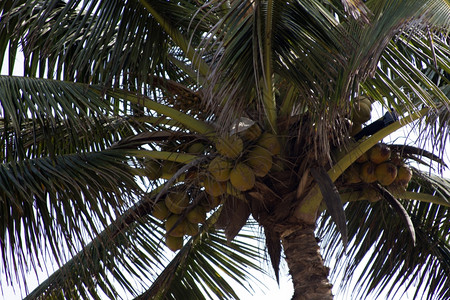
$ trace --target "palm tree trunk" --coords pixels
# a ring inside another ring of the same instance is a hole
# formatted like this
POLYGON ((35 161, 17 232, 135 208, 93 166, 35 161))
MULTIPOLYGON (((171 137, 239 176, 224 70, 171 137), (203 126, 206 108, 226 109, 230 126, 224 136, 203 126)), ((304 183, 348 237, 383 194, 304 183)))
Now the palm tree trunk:
POLYGON ((320 249, 314 234, 314 225, 300 225, 296 224, 283 232, 281 238, 286 259, 294 285, 294 294, 291 300, 333 300, 332 290, 332 286, 328 280, 329 269, 324 266, 323 260, 319 251, 320 249))

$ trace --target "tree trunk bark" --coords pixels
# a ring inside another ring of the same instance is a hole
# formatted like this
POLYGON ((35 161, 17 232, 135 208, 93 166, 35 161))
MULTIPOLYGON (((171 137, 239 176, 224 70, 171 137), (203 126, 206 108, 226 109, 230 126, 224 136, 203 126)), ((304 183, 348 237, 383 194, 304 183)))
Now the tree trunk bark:
POLYGON ((314 234, 315 225, 303 225, 297 224, 285 230, 281 235, 282 242, 286 259, 294 285, 294 294, 291 300, 333 300, 332 287, 328 280, 329 268, 325 267, 320 252, 319 246, 314 234))

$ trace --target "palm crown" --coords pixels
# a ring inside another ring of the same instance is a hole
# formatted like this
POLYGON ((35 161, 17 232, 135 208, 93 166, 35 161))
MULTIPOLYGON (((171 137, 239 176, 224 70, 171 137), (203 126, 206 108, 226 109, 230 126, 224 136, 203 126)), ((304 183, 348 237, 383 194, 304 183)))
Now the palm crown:
POLYGON ((2 270, 9 280, 41 265, 42 252, 48 253, 61 267, 26 297, 33 298, 118 297, 117 284, 140 299, 167 298, 238 298, 223 274, 238 281, 252 276, 246 267, 258 268, 259 252, 247 227, 259 225, 264 231, 264 243, 276 276, 283 250, 294 284, 294 299, 332 298, 327 270, 319 254, 315 231, 322 239, 326 259, 338 258, 349 275, 374 248, 370 263, 360 276, 361 294, 388 286, 389 278, 409 286, 414 279, 430 286, 425 292, 428 298, 449 298, 449 213, 450 181, 413 167, 413 163, 442 166, 449 125, 449 56, 448 36, 450 7, 446 1, 181 1, 47 1, 2 1, 0 8, 0 49, 9 53, 9 68, 11 75, 20 45, 24 55, 24 77, 0 76, 2 163, 0 175, 2 270), (386 136, 413 122, 422 132, 417 145, 380 143, 386 136), (375 122, 369 122, 374 104, 385 108, 388 114, 375 122), (165 258, 164 244, 177 253, 170 261, 165 258), (431 153, 422 149, 427 141, 433 141, 431 153))

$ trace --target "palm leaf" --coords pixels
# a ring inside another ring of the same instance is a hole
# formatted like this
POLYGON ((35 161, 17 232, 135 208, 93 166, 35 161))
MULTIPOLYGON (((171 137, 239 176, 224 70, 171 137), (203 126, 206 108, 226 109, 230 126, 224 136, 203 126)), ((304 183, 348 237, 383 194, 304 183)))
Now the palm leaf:
MULTIPOLYGON (((213 106, 223 103, 225 111, 232 110, 232 119, 240 115, 243 110, 251 116, 257 116, 256 111, 265 111, 258 117, 273 114, 267 110, 275 108, 268 103, 276 100, 272 96, 273 91, 269 90, 263 96, 263 91, 267 90, 267 77, 274 76, 259 67, 261 61, 272 58, 273 72, 289 79, 301 87, 301 92, 307 95, 323 90, 321 83, 332 80, 332 74, 323 70, 335 60, 341 61, 338 54, 343 35, 337 28, 337 22, 324 6, 316 1, 297 1, 290 3, 285 3, 281 1, 274 1, 269 10, 264 1, 253 6, 248 2, 235 2, 228 12, 221 20, 211 33, 218 31, 225 37, 222 43, 212 43, 216 55, 213 64, 216 68, 212 71, 210 90, 207 97, 213 106), (273 41, 265 35, 266 30, 265 25, 272 23, 273 41), (272 50, 267 52, 267 43, 271 44, 272 50), (272 97, 270 101, 263 101, 264 97, 272 97), (305 20, 302 24, 298 24, 298 20, 305 20), (269 22, 272 17, 274 22, 269 22), (221 26, 220 32, 217 26, 221 26)), ((225 122, 230 122, 227 117, 218 115, 225 122)), ((255 119, 263 124, 266 120, 255 119)))
MULTIPOLYGON (((117 99, 122 99, 126 101, 130 102, 136 105, 140 105, 150 110, 153 110, 178 122, 194 132, 202 134, 206 136, 213 134, 214 128, 209 124, 203 121, 199 120, 194 117, 179 111, 173 108, 163 104, 157 102, 146 96, 121 89, 112 89, 106 91, 106 94, 117 99)), ((96 86, 95 88, 100 92, 102 91, 101 87, 96 86)))
POLYGON ((224 232, 211 230, 202 232, 199 236, 191 238, 154 282, 150 289, 135 299, 167 299, 194 298, 218 297, 220 299, 240 299, 228 282, 230 278, 249 290, 248 279, 255 279, 246 267, 256 270, 262 271, 255 263, 259 258, 260 252, 254 245, 253 236, 240 233, 234 241, 228 243, 224 232))
MULTIPOLYGON (((92 297, 97 298, 99 291, 90 287, 97 286, 109 297, 114 298, 118 296, 117 283, 128 292, 136 294, 140 290, 135 286, 134 278, 143 278, 150 275, 155 276, 162 270, 167 263, 164 252, 161 252, 161 242, 164 232, 159 223, 149 216, 153 208, 152 198, 157 194, 159 189, 155 189, 154 191, 132 206, 127 208, 123 208, 122 213, 117 215, 113 220, 86 245, 69 260, 62 265, 47 279, 27 295, 27 299, 44 299, 48 297, 73 298, 87 298, 92 297)), ((140 281, 141 287, 145 285, 145 281, 140 281)))
MULTIPOLYGON (((64 260, 65 255, 60 249, 62 240, 69 251, 74 251, 78 244, 94 237, 116 213, 122 211, 131 200, 140 191, 126 165, 126 152, 117 150, 79 154, 60 155, 52 159, 47 157, 7 163, 2 164, 0 168, 1 222, 2 241, 9 241, 1 244, 2 270, 10 278, 16 271, 16 266, 27 266, 38 265, 40 249, 46 249, 57 262, 64 260)), ((26 268, 20 268, 20 272, 24 272, 26 268)))
MULTIPOLYGON (((408 235, 408 229, 383 200, 374 204, 364 201, 350 202, 345 209, 348 220, 350 246, 346 256, 343 255, 343 249, 339 245, 339 236, 334 225, 328 222, 328 217, 323 218, 320 231, 323 238, 323 244, 326 258, 337 257, 339 262, 334 269, 333 276, 340 274, 345 276, 340 288, 343 289, 345 284, 351 282, 352 274, 356 274, 357 287, 353 292, 352 297, 363 298, 372 293, 378 294, 384 291, 393 296, 400 288, 415 290, 416 296, 425 299, 445 299, 449 297, 448 281, 450 269, 449 218, 449 205, 441 205, 405 199, 400 199, 414 226, 417 238, 415 247, 408 235), (361 263, 362 271, 354 272, 361 263), (423 290, 423 286, 430 287, 423 290)), ((416 170, 413 179, 408 188, 410 192, 416 192, 438 194, 449 200, 450 183, 446 180, 416 170)), ((412 197, 414 193, 407 193, 412 197)))
POLYGON ((100 290, 113 300, 118 296, 115 283, 111 279, 115 280, 128 292, 137 296, 140 292, 136 282, 142 288, 153 282, 151 288, 137 298, 144 298, 151 294, 165 295, 164 298, 193 297, 202 297, 214 295, 220 298, 237 299, 237 295, 227 281, 231 278, 248 288, 245 283, 251 276, 247 266, 259 270, 255 263, 259 252, 249 235, 241 234, 231 243, 226 243, 225 235, 205 226, 198 235, 187 241, 185 247, 168 263, 166 250, 162 246, 163 232, 158 221, 148 216, 151 212, 153 207, 152 199, 159 193, 157 188, 148 198, 138 203, 120 216, 91 242, 28 295, 26 299, 44 299, 48 297, 83 298, 98 297, 100 290), (90 285, 99 286, 99 291, 90 289, 90 285))
POLYGON ((70 142, 71 146, 86 148, 96 142, 114 141, 114 137, 120 130, 124 135, 126 130, 130 131, 132 127, 125 119, 118 117, 113 117, 111 104, 103 100, 85 85, 46 79, 37 79, 21 77, 0 76, 0 114, 2 118, 0 125, 2 138, 2 160, 12 160, 11 155, 8 151, 16 152, 22 158, 37 152, 44 151, 39 155, 44 155, 46 150, 53 155, 67 147, 57 148, 59 142, 70 142), (109 119, 103 116, 108 114, 112 115, 109 119), (105 134, 108 130, 110 134, 105 134))

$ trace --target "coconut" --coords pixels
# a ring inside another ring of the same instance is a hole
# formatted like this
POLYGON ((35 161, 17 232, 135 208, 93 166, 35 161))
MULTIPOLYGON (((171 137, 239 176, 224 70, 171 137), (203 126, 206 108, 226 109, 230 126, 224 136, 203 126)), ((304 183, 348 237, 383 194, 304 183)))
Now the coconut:
POLYGON ((226 182, 219 182, 217 181, 213 178, 208 177, 204 179, 203 184, 205 188, 205 191, 210 195, 214 197, 220 196, 226 192, 226 182))
POLYGON ((280 154, 281 150, 281 145, 278 140, 276 135, 266 132, 264 132, 260 137, 257 142, 257 145, 261 146, 265 148, 270 151, 272 155, 276 155, 280 154))
POLYGON ((385 162, 376 166, 375 173, 378 182, 382 185, 387 186, 393 183, 396 178, 397 174, 397 166, 389 162, 385 162))
POLYGON ((411 179, 413 174, 411 169, 406 165, 400 165, 398 169, 397 176, 394 182, 396 184, 402 186, 406 188, 408 184, 411 179))
POLYGON ((206 213, 204 207, 197 205, 191 210, 187 213, 186 217, 189 222, 194 223, 201 223, 205 221, 206 219, 206 213))
POLYGON ((258 124, 255 123, 241 133, 243 137, 243 138, 249 141, 256 141, 260 136, 262 132, 262 131, 258 124))
POLYGON ((358 163, 363 163, 368 161, 369 159, 368 153, 366 152, 362 154, 356 161, 358 163))
POLYGON ((167 195, 165 199, 165 203, 167 207, 171 212, 175 214, 179 214, 182 213, 189 203, 189 198, 187 194, 186 193, 178 192, 172 192, 167 195))
POLYGON ((232 136, 227 136, 219 138, 216 142, 216 148, 219 153, 224 156, 230 158, 236 158, 239 156, 243 149, 243 142, 241 138, 240 138, 236 135, 230 135, 232 136))
POLYGON ((344 183, 347 184, 353 184, 361 182, 361 179, 359 175, 360 171, 360 166, 356 164, 352 164, 343 174, 344 183))
POLYGON ((372 103, 371 103, 370 99, 366 96, 359 96, 357 100, 358 101, 363 104, 370 106, 371 106, 372 103))
POLYGON ((370 187, 367 187, 363 192, 363 197, 370 202, 374 203, 382 199, 382 197, 379 192, 374 189, 370 187))
POLYGON ((356 101, 355 101, 354 105, 352 108, 351 114, 351 118, 354 123, 359 123, 361 124, 366 122, 371 119, 371 111, 372 109, 370 100, 366 97, 361 97, 356 101))
POLYGON ((191 144, 188 148, 187 151, 187 152, 193 154, 198 154, 203 153, 206 147, 205 145, 199 142, 191 144))
POLYGON ((229 179, 231 168, 231 162, 230 162, 222 157, 218 156, 212 160, 209 164, 208 166, 208 170, 214 178, 218 181, 226 181, 229 179))
POLYGON ((168 248, 174 252, 182 248, 183 246, 183 237, 175 237, 170 235, 166 235, 165 239, 165 243, 168 248))
POLYGON ((376 181, 377 179, 376 175, 375 174, 376 165, 372 162, 369 161, 361 165, 360 170, 360 177, 362 180, 363 181, 367 183, 372 183, 376 181))
POLYGON ((160 220, 163 220, 167 218, 170 214, 170 212, 164 201, 158 201, 153 207, 152 215, 156 218, 160 220))
POLYGON ((187 223, 186 219, 182 218, 182 216, 177 214, 173 214, 167 219, 165 223, 165 227, 167 234, 176 237, 182 237, 186 232, 187 223))
POLYGON ((384 144, 380 143, 379 143, 375 145, 368 151, 369 159, 369 160, 376 164, 380 164, 389 160, 391 155, 391 151, 389 147, 384 144))
POLYGON ((397 166, 399 166, 403 164, 403 158, 402 158, 400 153, 398 152, 393 152, 391 153, 390 162, 396 165, 397 166))
POLYGON ((250 189, 254 187, 255 181, 255 173, 250 167, 243 163, 239 163, 231 170, 230 175, 230 181, 233 187, 240 191, 245 191, 250 189))
POLYGON ((350 136, 354 136, 362 130, 362 124, 360 123, 353 123, 351 127, 350 134, 350 136))
POLYGON ((272 166, 272 155, 270 151, 265 148, 257 146, 256 146, 249 152, 247 158, 246 162, 253 170, 256 176, 260 177, 264 177, 268 173, 272 166))
POLYGON ((187 222, 186 231, 186 235, 192 236, 196 235, 199 231, 199 227, 197 223, 195 223, 187 222))

